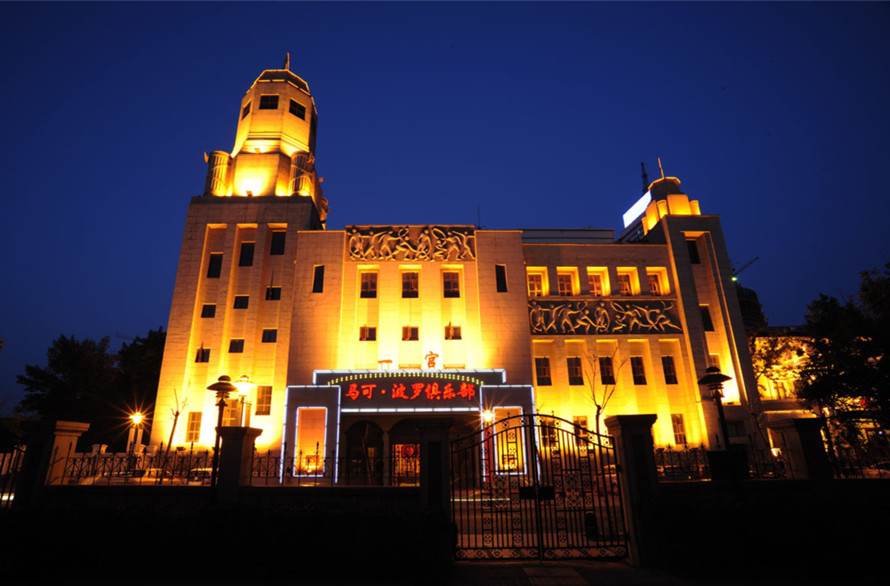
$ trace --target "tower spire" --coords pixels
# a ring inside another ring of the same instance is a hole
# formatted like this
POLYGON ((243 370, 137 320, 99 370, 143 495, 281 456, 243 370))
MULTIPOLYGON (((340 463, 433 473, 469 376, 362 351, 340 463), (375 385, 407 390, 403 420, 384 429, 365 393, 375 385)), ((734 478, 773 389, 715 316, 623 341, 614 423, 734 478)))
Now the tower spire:
POLYGON ((665 175, 664 174, 660 157, 658 157, 658 162, 659 168, 661 175, 661 179, 665 179, 665 175))
POLYGON ((284 69, 289 71, 290 57, 289 51, 288 53, 287 51, 284 63, 284 69))
POLYGON ((644 162, 641 161, 642 176, 643 188, 643 193, 645 193, 648 189, 649 183, 648 176, 645 169, 644 162))

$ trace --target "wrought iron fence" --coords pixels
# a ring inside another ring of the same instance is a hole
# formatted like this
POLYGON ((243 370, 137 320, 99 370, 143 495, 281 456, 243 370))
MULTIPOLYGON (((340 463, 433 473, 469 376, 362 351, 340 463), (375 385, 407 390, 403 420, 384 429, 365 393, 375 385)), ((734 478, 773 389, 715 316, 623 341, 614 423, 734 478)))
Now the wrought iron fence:
POLYGON ((78 453, 69 455, 66 459, 61 484, 68 485, 163 485, 194 486, 209 485, 212 455, 210 451, 176 450, 167 453, 162 451, 153 454, 111 453, 78 453))
POLYGON ((890 479, 890 450, 883 448, 874 448, 866 450, 851 447, 835 446, 833 453, 829 452, 832 469, 835 478, 843 479, 852 478, 883 478, 890 479))
POLYGON ((0 508, 10 507, 14 498, 14 491, 17 476, 21 468, 24 455, 24 448, 15 447, 12 452, 4 454, 0 454, 0 508))
MULTIPOLYGON (((670 446, 654 449, 658 481, 699 481, 712 479, 711 463, 709 459, 709 452, 703 444, 698 446, 670 446)), ((743 453, 745 462, 743 476, 752 479, 774 479, 790 477, 792 472, 790 464, 781 451, 774 452, 769 449, 758 449, 749 444, 735 453, 743 453)))
POLYGON ((288 486, 416 486, 419 482, 419 454, 410 455, 396 454, 389 458, 375 457, 326 455, 318 452, 306 452, 300 451, 294 456, 281 456, 278 452, 254 453, 251 469, 251 484, 255 486, 283 485, 288 486))

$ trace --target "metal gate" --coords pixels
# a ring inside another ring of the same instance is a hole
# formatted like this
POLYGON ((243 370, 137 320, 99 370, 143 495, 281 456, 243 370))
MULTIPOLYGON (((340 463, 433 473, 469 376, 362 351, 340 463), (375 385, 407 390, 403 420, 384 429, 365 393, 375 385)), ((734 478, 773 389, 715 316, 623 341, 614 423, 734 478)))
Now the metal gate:
POLYGON ((482 559, 495 558, 538 559, 623 557, 627 555, 627 542, 614 447, 609 436, 599 435, 558 417, 528 413, 506 418, 451 443, 452 518, 457 528, 456 557, 464 559, 482 559))

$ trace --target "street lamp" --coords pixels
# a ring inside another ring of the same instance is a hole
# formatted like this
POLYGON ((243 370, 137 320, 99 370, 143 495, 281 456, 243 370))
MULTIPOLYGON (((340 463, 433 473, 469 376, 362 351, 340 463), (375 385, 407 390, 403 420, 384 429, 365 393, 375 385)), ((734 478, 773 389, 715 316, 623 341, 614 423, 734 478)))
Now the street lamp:
POLYGON ((722 390, 724 382, 731 380, 731 377, 721 373, 719 368, 715 366, 711 366, 706 369, 706 374, 697 383, 701 385, 707 385, 711 393, 711 397, 714 401, 717 408, 719 425, 723 439, 724 449, 728 450, 728 432, 722 404, 723 395, 722 390))
POLYGON ((130 415, 129 417, 131 424, 128 437, 128 441, 127 452, 132 453, 136 446, 142 445, 141 444, 143 429, 142 424, 144 420, 144 416, 141 412, 137 412, 130 415))
POLYGON ((240 416, 239 420, 242 426, 249 427, 250 421, 250 410, 251 404, 247 400, 251 391, 256 385, 255 385, 246 374, 240 377, 234 384, 237 388, 240 399, 240 416), (245 416, 245 405, 247 406, 246 417, 245 416))
POLYGON ((207 390, 214 391, 217 397, 218 417, 214 451, 212 459, 211 478, 211 486, 215 486, 216 482, 219 460, 220 440, 221 442, 220 429, 222 427, 224 410, 227 405, 226 400, 231 392, 237 391, 237 387, 232 383, 229 376, 224 375, 219 377, 217 382, 207 387, 207 390))

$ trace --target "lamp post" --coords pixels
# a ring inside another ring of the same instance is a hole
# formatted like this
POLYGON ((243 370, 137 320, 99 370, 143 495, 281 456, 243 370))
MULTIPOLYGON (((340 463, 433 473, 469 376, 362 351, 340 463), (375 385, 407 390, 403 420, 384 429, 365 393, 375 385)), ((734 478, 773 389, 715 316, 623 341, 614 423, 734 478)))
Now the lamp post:
POLYGON ((144 420, 144 416, 141 412, 137 412, 130 415, 129 417, 131 424, 128 437, 127 453, 132 453, 137 445, 141 445, 142 435, 143 431, 142 424, 144 420))
POLYGON ((728 441, 728 432, 722 404, 723 395, 722 390, 724 382, 731 380, 731 377, 721 373, 719 368, 715 366, 711 366, 706 369, 706 374, 697 383, 701 385, 707 385, 711 393, 711 397, 714 401, 717 408, 719 424, 725 450, 729 450, 728 441))
POLYGON ((216 486, 219 459, 220 441, 220 428, 222 427, 224 410, 227 405, 226 400, 231 392, 237 391, 237 387, 232 383, 229 376, 224 375, 219 377, 217 382, 207 387, 207 390, 214 391, 217 397, 218 417, 213 457, 212 456, 211 479, 211 486, 216 486))
POLYGON ((234 384, 237 389, 240 400, 240 415, 239 420, 242 426, 249 427, 250 423, 250 410, 251 404, 248 400, 251 391, 255 385, 246 374, 240 377, 234 384), (245 414, 245 406, 247 406, 246 417, 245 414))

